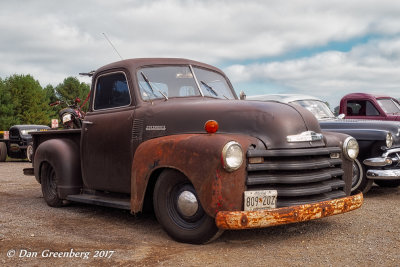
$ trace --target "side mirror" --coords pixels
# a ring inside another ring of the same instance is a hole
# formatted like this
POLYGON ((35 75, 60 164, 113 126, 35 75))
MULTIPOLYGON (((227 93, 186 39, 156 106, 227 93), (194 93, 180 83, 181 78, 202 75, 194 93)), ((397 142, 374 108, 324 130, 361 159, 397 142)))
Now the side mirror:
POLYGON ((246 93, 245 95, 244 91, 241 91, 239 96, 240 100, 245 100, 246 98, 246 93))
POLYGON ((346 114, 341 113, 343 114, 340 114, 336 117, 339 119, 344 119, 345 115, 346 114))

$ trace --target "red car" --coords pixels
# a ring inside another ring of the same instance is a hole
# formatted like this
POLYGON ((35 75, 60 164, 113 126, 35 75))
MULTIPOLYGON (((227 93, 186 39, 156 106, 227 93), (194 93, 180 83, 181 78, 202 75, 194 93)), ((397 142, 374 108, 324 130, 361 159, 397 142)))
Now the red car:
POLYGON ((340 102, 340 107, 339 114, 344 114, 344 119, 360 119, 385 120, 400 121, 400 104, 398 100, 389 96, 381 95, 375 95, 363 93, 353 93, 344 96, 340 102))

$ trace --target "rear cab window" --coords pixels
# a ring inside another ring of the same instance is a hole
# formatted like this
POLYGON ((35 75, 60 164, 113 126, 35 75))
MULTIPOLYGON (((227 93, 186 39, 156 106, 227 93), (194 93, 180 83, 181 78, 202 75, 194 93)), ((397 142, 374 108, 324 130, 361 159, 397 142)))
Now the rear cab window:
POLYGON ((131 102, 130 92, 126 76, 123 72, 113 72, 115 73, 110 73, 99 76, 96 81, 95 90, 94 102, 93 107, 94 110, 99 110, 115 108, 129 106, 131 102))

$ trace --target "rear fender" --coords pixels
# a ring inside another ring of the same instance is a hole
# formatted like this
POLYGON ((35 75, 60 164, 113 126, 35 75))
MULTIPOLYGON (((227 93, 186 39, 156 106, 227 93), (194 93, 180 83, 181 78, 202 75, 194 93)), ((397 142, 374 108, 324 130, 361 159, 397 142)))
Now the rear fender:
POLYGON ((135 153, 132 166, 131 185, 131 208, 133 213, 141 211, 145 194, 149 179, 152 173, 161 168, 169 168, 178 170, 186 176, 194 186, 203 207, 207 214, 214 217, 217 212, 223 210, 242 210, 243 202, 243 193, 245 190, 246 168, 246 153, 250 145, 254 144, 255 146, 265 148, 261 141, 253 137, 241 135, 217 134, 186 134, 182 135, 173 135, 149 140, 141 144, 137 149, 135 153), (230 141, 236 141, 241 144, 243 151, 243 165, 237 170, 232 172, 228 172, 222 167, 221 154, 224 145, 230 141))
POLYGON ((82 181, 79 148, 72 140, 66 139, 50 139, 40 144, 36 150, 34 164, 34 175, 40 184, 41 170, 41 166, 44 162, 48 162, 55 170, 57 179, 57 189, 60 198, 64 198, 68 195, 81 193, 79 192, 82 187, 82 181))

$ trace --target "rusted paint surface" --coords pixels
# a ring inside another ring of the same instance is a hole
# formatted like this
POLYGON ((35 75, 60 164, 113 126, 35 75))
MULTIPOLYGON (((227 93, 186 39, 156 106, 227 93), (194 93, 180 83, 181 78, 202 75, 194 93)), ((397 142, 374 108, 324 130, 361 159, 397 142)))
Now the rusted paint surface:
POLYGON ((363 202, 363 197, 362 192, 353 196, 316 203, 275 209, 256 211, 233 211, 235 212, 223 211, 217 213, 216 220, 216 224, 219 228, 235 230, 241 229, 260 228, 291 223, 307 221, 343 213, 359 208, 363 202))
POLYGON ((216 213, 223 210, 228 211, 241 210, 243 205, 243 191, 245 191, 246 167, 245 163, 237 170, 233 172, 228 172, 222 167, 221 158, 221 152, 224 145, 228 142, 233 140, 238 142, 242 145, 244 152, 243 156, 245 161, 247 147, 252 144, 259 146, 263 146, 260 141, 252 137, 240 135, 222 134, 185 134, 183 135, 175 135, 152 139, 141 144, 135 153, 132 166, 131 187, 131 208, 134 213, 141 211, 146 189, 151 173, 160 168, 173 168, 183 173, 192 183, 200 199, 200 201, 206 213, 215 218, 216 213))

